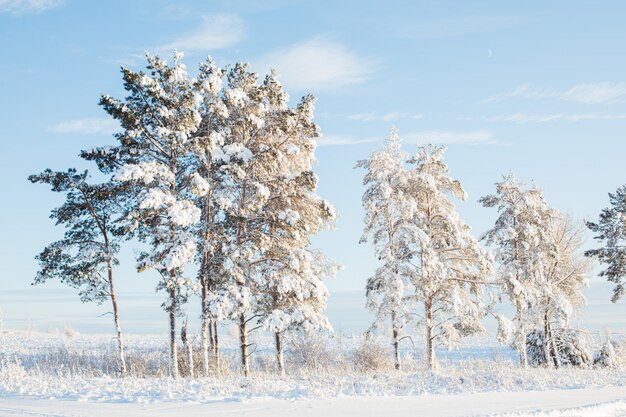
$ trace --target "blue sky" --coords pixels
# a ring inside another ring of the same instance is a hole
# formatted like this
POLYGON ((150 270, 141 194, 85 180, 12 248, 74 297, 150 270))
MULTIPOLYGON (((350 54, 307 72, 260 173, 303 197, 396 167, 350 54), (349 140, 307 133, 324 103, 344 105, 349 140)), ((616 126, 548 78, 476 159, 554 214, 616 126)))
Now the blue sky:
MULTIPOLYGON (((493 183, 510 170, 543 188, 550 204, 579 218, 594 218, 608 202, 607 194, 625 182, 626 120, 626 51, 624 47, 626 2, 542 1, 513 2, 489 1, 149 1, 0 0, 0 61, 1 121, 0 185, 3 195, 0 220, 1 288, 5 290, 27 290, 37 268, 34 257, 43 246, 63 234, 46 216, 60 200, 43 186, 30 185, 25 178, 46 168, 89 167, 76 157, 81 148, 111 143, 115 126, 97 105, 100 93, 124 97, 119 66, 141 69, 145 49, 169 56, 174 46, 185 52, 185 61, 191 72, 209 53, 221 66, 245 60, 261 73, 276 67, 293 102, 307 92, 318 96, 316 119, 324 135, 318 147, 320 193, 338 207, 341 217, 336 231, 318 237, 314 243, 346 267, 330 285, 331 291, 360 290, 376 265, 369 245, 359 245, 363 215, 360 204, 362 173, 352 167, 378 147, 392 125, 398 126, 407 151, 414 152, 417 141, 447 144, 447 159, 453 176, 461 180, 469 194, 469 201, 457 204, 460 212, 478 236, 495 221, 495 212, 480 207, 476 199, 493 191, 493 183)), ((119 273, 120 291, 152 291, 157 277, 134 273, 131 248, 125 252, 119 273)), ((616 314, 624 315, 624 303, 613 308, 616 314)), ((19 307, 12 307, 12 314, 20 314, 19 307)))

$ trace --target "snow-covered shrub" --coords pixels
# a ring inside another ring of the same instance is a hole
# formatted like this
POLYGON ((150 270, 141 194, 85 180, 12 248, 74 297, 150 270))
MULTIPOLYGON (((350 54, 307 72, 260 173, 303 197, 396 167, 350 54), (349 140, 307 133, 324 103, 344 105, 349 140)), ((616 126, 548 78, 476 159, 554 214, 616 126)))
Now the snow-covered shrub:
POLYGON ((166 377, 168 374, 168 369, 169 365, 166 355, 165 357, 166 352, 162 350, 157 350, 148 353, 146 352, 134 352, 136 351, 127 352, 126 356, 126 360, 129 376, 138 377, 166 377))
POLYGON ((66 324, 64 327, 64 333, 68 338, 72 338, 76 337, 79 333, 79 332, 69 325, 66 324))
POLYGON ((366 338, 355 350, 353 356, 354 364, 356 369, 363 372, 378 371, 392 369, 392 364, 388 350, 384 345, 376 341, 366 338))
POLYGON ((2 358, 0 361, 0 380, 7 380, 15 382, 16 387, 19 382, 26 380, 28 375, 21 361, 16 357, 12 358, 2 358))
POLYGON ((308 371, 326 369, 330 366, 336 358, 329 348, 327 339, 323 334, 314 332, 308 333, 298 332, 294 332, 288 340, 288 347, 287 351, 290 357, 291 362, 304 370, 308 371))
POLYGON ((609 339, 602 347, 599 352, 595 355, 593 363, 595 367, 613 368, 617 368, 620 364, 620 360, 613 344, 609 339))
POLYGON ((551 365, 567 366, 586 367, 590 366, 592 362, 592 358, 588 348, 587 343, 581 335, 581 332, 571 329, 561 329, 559 330, 553 330, 554 341, 547 341, 551 344, 555 344, 547 349, 550 357, 546 359, 546 350, 544 346, 544 332, 540 330, 534 330, 527 334, 526 339, 526 346, 529 366, 547 366, 547 359, 551 360, 551 365), (555 358, 554 347, 558 352, 558 360, 555 358))

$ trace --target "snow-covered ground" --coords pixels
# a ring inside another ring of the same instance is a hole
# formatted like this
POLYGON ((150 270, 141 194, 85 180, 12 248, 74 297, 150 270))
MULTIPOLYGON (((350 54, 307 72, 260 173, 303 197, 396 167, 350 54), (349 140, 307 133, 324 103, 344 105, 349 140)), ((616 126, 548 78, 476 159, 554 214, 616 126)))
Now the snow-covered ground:
POLYGON ((286 400, 263 398, 245 401, 229 400, 198 402, 161 401, 153 403, 98 402, 93 401, 85 402, 54 399, 43 400, 20 396, 8 396, 0 399, 0 416, 39 416, 43 417, 88 416, 92 417, 127 416, 147 416, 160 417, 177 415, 189 417, 252 416, 280 417, 367 416, 404 417, 419 415, 424 416, 482 416, 486 415, 518 417, 527 416, 596 416, 614 417, 626 415, 626 389, 622 387, 540 391, 472 393, 450 395, 337 397, 333 398, 286 400))
POLYGON ((364 372, 355 367, 352 353, 359 340, 356 336, 334 336, 328 340, 327 353, 320 347, 312 354, 324 356, 325 363, 318 367, 296 363, 297 357, 287 350, 288 376, 281 377, 274 371, 270 339, 258 338, 252 377, 244 378, 237 371, 237 351, 235 341, 226 334, 223 339, 224 369, 218 377, 172 379, 163 376, 167 373, 167 342, 164 336, 128 335, 127 350, 134 375, 120 379, 115 376, 115 340, 109 335, 81 335, 69 331, 62 333, 6 332, 0 335, 0 416, 108 416, 112 415, 149 416, 186 415, 317 416, 363 415, 390 416, 422 415, 427 416, 514 415, 524 416, 541 411, 541 416, 626 416, 626 372, 621 369, 517 369, 514 353, 488 337, 469 338, 458 350, 437 352, 442 362, 440 369, 433 373, 424 369, 420 351, 405 351, 405 370, 398 372, 391 370, 364 372), (571 411, 550 411, 575 408, 571 411))

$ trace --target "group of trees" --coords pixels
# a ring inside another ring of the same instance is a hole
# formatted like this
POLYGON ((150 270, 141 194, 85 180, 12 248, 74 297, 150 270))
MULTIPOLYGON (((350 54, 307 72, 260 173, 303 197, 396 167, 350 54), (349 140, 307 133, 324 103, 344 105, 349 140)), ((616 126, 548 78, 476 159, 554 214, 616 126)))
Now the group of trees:
MULTIPOLYGON (((410 337, 411 327, 418 326, 425 333, 427 365, 431 369, 436 367, 435 346, 454 347, 462 337, 483 331, 482 318, 492 314, 498 322, 498 340, 512 345, 519 353, 521 366, 528 366, 527 346, 540 336, 544 365, 560 367, 563 352, 571 351, 572 333, 569 322, 574 312, 586 303, 581 289, 587 285, 587 276, 591 268, 591 260, 583 256, 583 223, 578 224, 565 214, 547 205, 540 188, 527 186, 510 174, 497 183, 495 193, 481 198, 480 203, 485 207, 498 209, 498 216, 493 227, 481 236, 480 242, 493 250, 489 254, 470 233, 470 228, 460 219, 451 199, 465 200, 466 195, 460 183, 450 177, 443 159, 445 147, 429 145, 419 146, 415 157, 403 152, 397 132, 393 129, 384 146, 367 159, 358 162, 357 167, 365 169, 363 205, 366 215, 362 242, 371 239, 381 265, 368 280, 366 287, 368 305, 376 314, 375 327, 389 320, 396 369, 400 368, 399 342, 410 337), (515 308, 515 317, 511 321, 494 311, 495 304, 505 296, 515 308)), ((599 239, 606 242, 606 247, 587 251, 585 255, 596 257, 610 266, 601 273, 617 284, 613 301, 625 292, 621 280, 626 273, 626 250, 623 245, 626 234, 626 186, 610 198, 614 207, 603 211, 599 223, 586 223, 599 239)))
MULTIPOLYGON (((314 330, 331 328, 324 314, 328 293, 323 279, 336 273, 338 266, 309 246, 312 235, 334 226, 336 210, 316 193, 318 179, 312 170, 318 128, 313 120, 315 97, 306 95, 295 107, 289 107, 287 96, 273 71, 261 81, 244 63, 229 69, 218 68, 210 58, 201 64, 196 78, 188 77, 181 53, 176 52, 171 66, 158 56, 148 56, 147 73, 122 68, 126 99, 102 96, 100 104, 121 126, 116 145, 83 150, 80 157, 96 164, 104 181, 91 184, 87 170, 47 171, 28 177, 32 182, 49 184, 53 191, 65 194, 65 203, 52 211, 51 218, 67 228, 63 239, 49 244, 37 257, 41 266, 34 283, 55 279, 80 289, 82 301, 111 302, 119 349, 120 373, 128 372, 113 275, 121 245, 128 241, 142 242, 144 250, 138 257, 138 271, 155 270, 160 276, 156 289, 165 292, 170 332, 170 375, 179 376, 176 320, 190 296, 198 296, 201 304, 201 345, 203 374, 209 374, 211 361, 219 358, 218 323, 231 322, 238 324, 242 373, 249 374, 249 334, 260 327, 274 334, 277 369, 284 373, 283 334, 290 329, 314 330)), ((467 196, 460 182, 450 177, 443 159, 445 146, 421 145, 413 157, 403 151, 397 131, 393 130, 383 147, 356 165, 365 170, 364 185, 365 228, 361 242, 372 241, 380 265, 366 283, 367 306, 376 313, 375 327, 390 320, 395 369, 401 368, 400 342, 411 337, 411 328, 416 325, 425 331, 427 367, 436 368, 435 347, 454 347, 462 337, 484 331, 482 319, 490 313, 499 323, 498 339, 519 350, 521 366, 528 366, 528 336, 540 334, 545 364, 558 367, 571 316, 585 301, 580 289, 586 284, 591 262, 581 254, 583 228, 566 215, 548 206, 540 189, 526 186, 510 174, 497 183, 495 193, 479 199, 483 206, 497 209, 498 217, 493 227, 477 240, 455 210, 453 199, 465 200, 467 196), (494 306, 504 295, 516 309, 512 321, 495 312, 494 306)), ((609 265, 601 274, 617 284, 612 301, 616 301, 625 293, 622 280, 626 273, 626 186, 610 195, 612 207, 604 210, 598 223, 586 224, 606 246, 585 253, 609 265)), ((185 322, 181 336, 190 353, 185 322)))
POLYGON ((449 177, 447 167, 442 161, 444 148, 430 145, 419 148, 417 155, 411 158, 401 150, 400 139, 393 130, 383 149, 376 152, 367 160, 360 161, 357 166, 367 170, 363 183, 367 186, 363 199, 366 216, 363 242, 371 236, 377 256, 383 263, 367 281, 366 292, 369 306, 374 309, 379 320, 389 316, 391 320, 395 367, 400 368, 399 342, 404 337, 401 333, 407 324, 416 321, 425 326, 427 362, 430 368, 435 368, 435 347, 439 342, 452 347, 461 335, 482 330, 481 317, 483 298, 483 284, 492 273, 491 257, 470 234, 470 227, 459 218, 448 196, 465 199, 465 192, 459 182, 449 177), (422 315, 418 314, 416 304, 421 305, 422 315))
POLYGON ((132 239, 143 243, 146 250, 139 255, 137 270, 155 270, 161 276, 156 289, 167 293, 163 308, 168 312, 170 332, 170 375, 179 376, 176 320, 191 294, 200 295, 203 372, 208 375, 211 357, 218 358, 218 322, 235 321, 239 327, 242 372, 249 374, 249 333, 261 327, 275 334, 277 368, 284 373, 282 333, 295 328, 309 330, 331 327, 324 314, 328 292, 322 278, 334 275, 338 267, 320 252, 310 249, 310 238, 321 230, 333 227, 336 216, 334 207, 316 194, 318 178, 312 171, 318 127, 312 122, 315 98, 307 95, 294 107, 288 107, 288 97, 273 72, 262 81, 242 63, 229 70, 217 68, 210 58, 201 64, 196 78, 189 77, 177 51, 171 65, 159 57, 148 55, 147 73, 121 68, 127 97, 121 100, 104 95, 99 103, 121 126, 117 145, 81 151, 83 159, 95 162, 107 180, 98 184, 89 184, 88 173, 70 169, 62 173, 48 170, 28 178, 33 182, 50 184, 53 191, 64 193, 67 201, 50 215, 67 228, 64 238, 47 246, 37 257, 40 267, 35 283, 54 278, 80 289, 83 301, 111 301, 119 343, 120 371, 126 373, 122 336, 113 276, 121 243, 132 239), (195 264, 198 276, 190 279, 185 271, 195 264))

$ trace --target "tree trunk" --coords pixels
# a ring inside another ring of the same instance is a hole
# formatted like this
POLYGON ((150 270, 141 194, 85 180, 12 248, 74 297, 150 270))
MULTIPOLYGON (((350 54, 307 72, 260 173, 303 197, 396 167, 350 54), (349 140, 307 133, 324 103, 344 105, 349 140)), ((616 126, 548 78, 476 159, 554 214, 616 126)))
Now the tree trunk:
POLYGON ((207 295, 206 280, 203 273, 201 273, 200 281, 201 287, 201 318, 202 316, 201 325, 202 353, 203 364, 203 376, 209 376, 209 358, 208 327, 211 325, 208 319, 207 302, 207 295))
POLYGON ((211 324, 206 322, 208 320, 204 316, 201 325, 201 334, 202 344, 203 376, 209 376, 209 353, 208 332, 208 328, 211 324))
POLYGON ((426 319, 426 329, 427 355, 428 369, 432 370, 436 369, 436 359, 434 347, 434 331, 433 318, 432 303, 432 299, 427 299, 424 304, 426 319))
POLYGON ((213 338, 212 343, 213 349, 213 353, 215 360, 215 365, 217 370, 219 371, 220 365, 219 343, 218 334, 218 326, 217 321, 213 321, 212 326, 213 324, 213 338))
POLYGON ((214 321, 209 319, 208 324, 208 332, 209 344, 209 348, 212 354, 216 353, 215 352, 215 344, 213 332, 213 325, 214 321))
POLYGON ((550 337, 554 361, 555 366, 558 370, 561 366, 561 360, 559 352, 557 347, 556 340, 553 333, 552 334, 552 329, 550 325, 548 327, 551 337, 550 337))
MULTIPOLYGON (((526 333, 524 323, 522 317, 522 310, 523 306, 519 301, 515 303, 516 311, 516 317, 518 321, 518 339, 520 358, 520 366, 525 369, 528 367, 528 361, 526 343, 526 333)), ((514 258, 515 264, 519 259, 519 249, 518 247, 519 243, 517 238, 513 240, 514 252, 514 258)), ((519 267, 517 266, 515 280, 521 283, 519 267)), ((513 216, 513 227, 516 228, 517 222, 517 218, 513 216)))
POLYGON ((395 309, 391 310, 392 334, 392 344, 394 351, 394 366, 396 370, 401 370, 401 363, 399 349, 399 333, 397 323, 397 314, 395 309))
POLYGON ((213 351, 216 356, 219 356, 219 347, 218 330, 218 326, 217 321, 213 321, 213 337, 214 339, 212 343, 213 343, 213 351))
POLYGON ((552 368, 554 363, 552 358, 550 346, 552 342, 552 335, 549 327, 548 314, 547 308, 544 312, 543 322, 544 320, 544 338, 542 347, 544 352, 545 360, 547 367, 552 368))
MULTIPOLYGON (((172 287, 169 289, 170 303, 169 311, 170 331, 170 367, 169 372, 171 377, 175 378, 179 378, 178 361, 178 356, 176 338, 176 289, 172 287)), ((171 275, 175 275, 175 272, 171 270, 171 275)))
POLYGON ((278 370, 280 375, 285 376, 284 363, 283 350, 281 340, 281 333, 279 332, 275 332, 275 338, 276 354, 277 364, 278 370))
POLYGON ((212 192, 211 190, 204 200, 203 208, 205 221, 204 224, 204 240, 203 245, 204 247, 200 273, 202 318, 201 328, 203 368, 204 376, 209 376, 209 344, 207 338, 210 335, 210 346, 213 351, 212 320, 209 319, 208 304, 208 294, 209 260, 209 252, 205 249, 210 236, 209 232, 211 225, 211 205, 210 203, 212 192))
POLYGON ((112 304, 114 319, 118 342, 118 351, 120 362, 120 375, 125 376, 127 372, 124 350, 123 336, 120 323, 119 316, 116 293, 115 292, 113 282, 113 264, 111 259, 109 259, 108 264, 108 276, 110 291, 110 296, 112 304))
POLYGON ((245 315, 241 313, 240 318, 240 325, 239 323, 240 337, 241 360, 243 373, 246 378, 249 374, 249 364, 247 332, 247 325, 245 315))
POLYGON ((528 361, 526 341, 526 335, 525 326, 523 325, 523 321, 521 313, 517 313, 519 339, 518 341, 519 345, 520 361, 520 366, 525 369, 528 368, 528 361))

